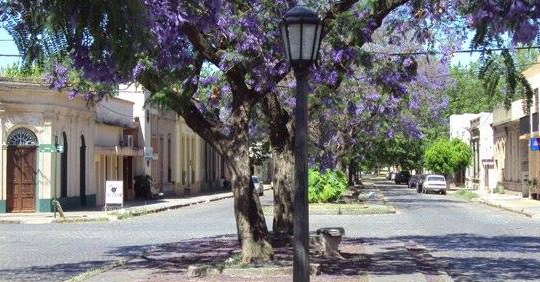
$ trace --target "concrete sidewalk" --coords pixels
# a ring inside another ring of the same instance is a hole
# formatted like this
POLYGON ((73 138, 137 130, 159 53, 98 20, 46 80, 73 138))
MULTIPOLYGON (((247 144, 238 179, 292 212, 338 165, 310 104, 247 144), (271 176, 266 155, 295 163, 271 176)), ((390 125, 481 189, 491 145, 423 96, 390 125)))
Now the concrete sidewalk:
MULTIPOLYGON (((232 191, 212 194, 200 195, 189 197, 167 198, 157 200, 139 201, 130 201, 125 204, 124 208, 110 211, 94 210, 64 212, 66 219, 59 218, 59 214, 55 219, 53 212, 45 213, 10 213, 0 214, 0 224, 7 224, 11 223, 16 224, 36 224, 59 223, 79 223, 86 222, 109 221, 117 220, 175 209, 188 206, 216 201, 233 197, 232 191)), ((271 185, 265 185, 265 191, 271 189, 271 185)))
POLYGON ((477 194, 479 197, 472 200, 474 202, 478 202, 494 207, 513 212, 521 214, 533 218, 540 218, 540 201, 522 197, 521 194, 513 193, 498 194, 482 193, 478 192, 477 194))

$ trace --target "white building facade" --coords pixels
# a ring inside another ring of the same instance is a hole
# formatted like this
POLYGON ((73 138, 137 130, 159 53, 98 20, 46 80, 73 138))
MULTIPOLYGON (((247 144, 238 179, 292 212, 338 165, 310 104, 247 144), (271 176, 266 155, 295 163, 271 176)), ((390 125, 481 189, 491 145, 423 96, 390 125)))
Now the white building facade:
POLYGON ((471 165, 464 170, 457 172, 453 180, 458 184, 464 185, 485 192, 490 192, 497 186, 496 173, 494 166, 495 163, 493 155, 493 130, 491 126, 493 119, 493 113, 481 113, 477 114, 452 115, 450 118, 450 137, 459 139, 464 142, 470 145, 473 152, 473 160, 471 165))

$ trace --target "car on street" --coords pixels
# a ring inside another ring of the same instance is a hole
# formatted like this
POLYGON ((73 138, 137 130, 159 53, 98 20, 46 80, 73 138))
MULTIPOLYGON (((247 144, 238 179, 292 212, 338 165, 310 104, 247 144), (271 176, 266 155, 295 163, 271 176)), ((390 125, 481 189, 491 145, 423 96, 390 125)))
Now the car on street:
POLYGON ((252 176, 252 181, 254 185, 254 192, 258 194, 259 196, 263 196, 264 194, 263 186, 261 182, 260 181, 258 176, 252 176))
POLYGON ((422 183, 422 191, 423 193, 436 192, 445 195, 447 186, 446 180, 444 176, 440 175, 436 175, 430 174, 431 175, 426 175, 424 180, 422 183))
POLYGON ((398 173, 397 173, 394 179, 396 184, 407 184, 409 180, 411 177, 411 175, 409 171, 402 171, 398 173))
POLYGON ((422 191, 422 186, 426 176, 425 174, 421 174, 423 175, 419 175, 416 183, 416 189, 417 193, 421 193, 422 191))
POLYGON ((408 188, 413 189, 411 188, 416 188, 418 184, 418 181, 420 177, 420 175, 412 175, 409 180, 408 183, 408 188))

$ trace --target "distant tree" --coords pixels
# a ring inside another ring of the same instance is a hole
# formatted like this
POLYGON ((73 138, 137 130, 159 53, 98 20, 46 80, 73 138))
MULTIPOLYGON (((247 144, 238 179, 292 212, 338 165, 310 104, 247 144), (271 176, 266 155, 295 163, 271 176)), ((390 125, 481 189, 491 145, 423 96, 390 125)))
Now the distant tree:
POLYGON ((35 80, 41 80, 44 76, 45 72, 45 68, 37 64, 29 65, 23 65, 15 63, 4 67, 0 68, 0 76, 10 78, 16 79, 35 80))
POLYGON ((445 174, 446 175, 451 174, 460 169, 468 166, 471 164, 473 152, 469 145, 458 139, 440 139, 435 142, 425 151, 424 158, 424 165, 427 169, 437 173, 445 174))

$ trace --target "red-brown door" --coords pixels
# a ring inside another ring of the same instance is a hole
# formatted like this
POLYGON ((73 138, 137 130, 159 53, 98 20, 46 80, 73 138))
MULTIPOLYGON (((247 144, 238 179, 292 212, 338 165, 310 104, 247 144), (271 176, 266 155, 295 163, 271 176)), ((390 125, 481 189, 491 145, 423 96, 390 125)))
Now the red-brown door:
POLYGON ((36 147, 9 147, 7 151, 8 158, 7 169, 7 212, 35 212, 35 206, 36 168, 36 147))
POLYGON ((123 184, 124 200, 129 200, 130 196, 133 191, 133 167, 132 169, 133 161, 133 157, 131 156, 127 156, 123 157, 123 184))

